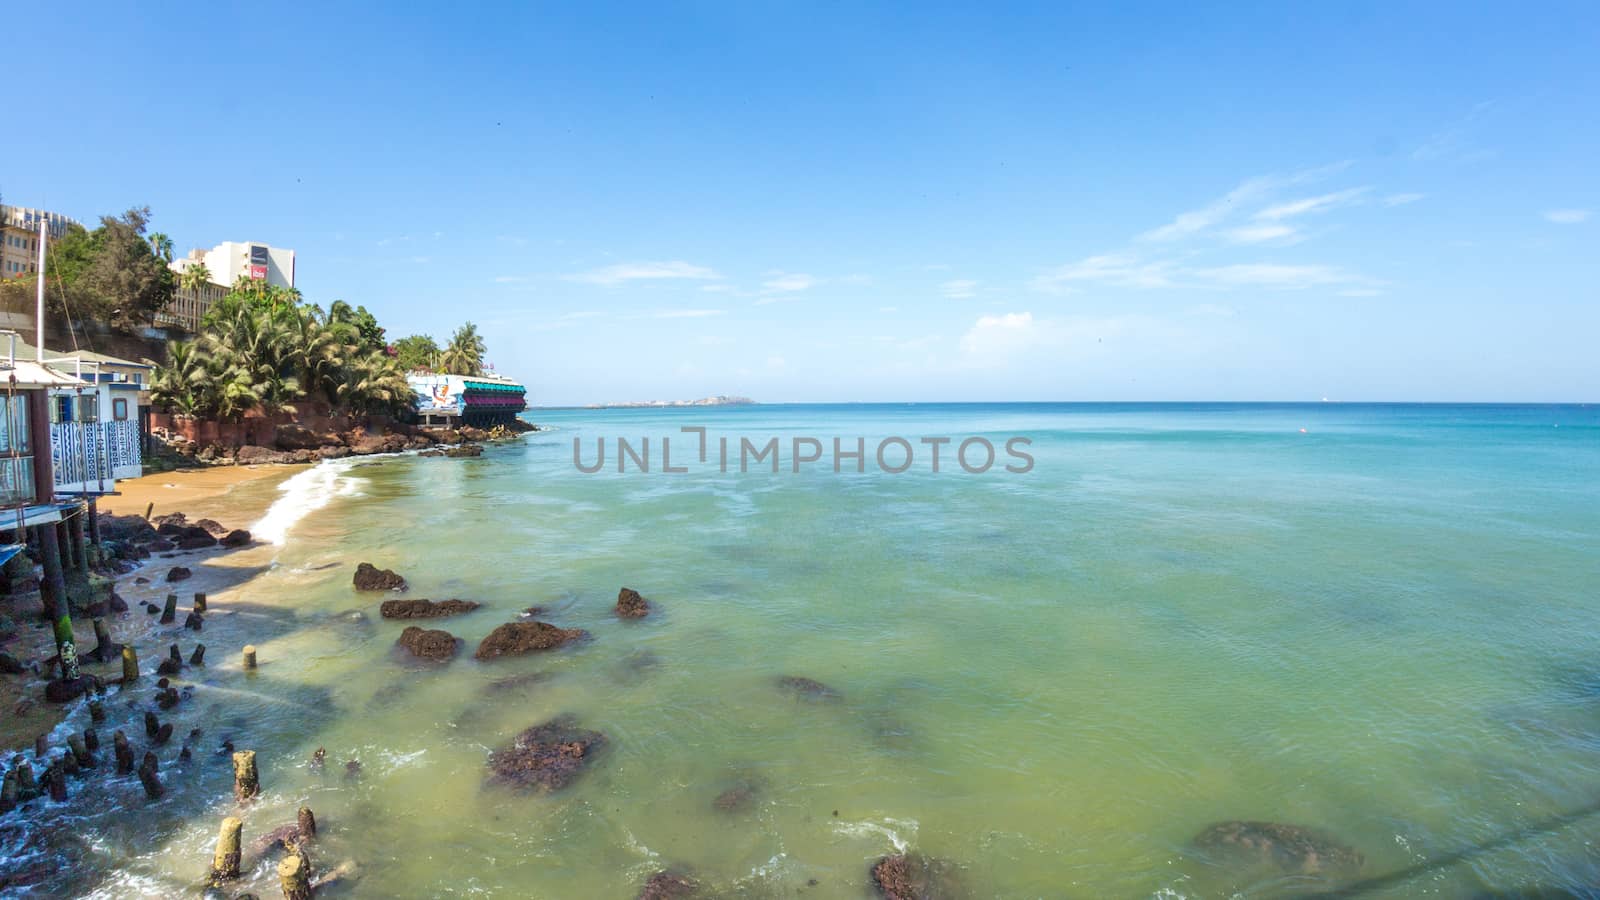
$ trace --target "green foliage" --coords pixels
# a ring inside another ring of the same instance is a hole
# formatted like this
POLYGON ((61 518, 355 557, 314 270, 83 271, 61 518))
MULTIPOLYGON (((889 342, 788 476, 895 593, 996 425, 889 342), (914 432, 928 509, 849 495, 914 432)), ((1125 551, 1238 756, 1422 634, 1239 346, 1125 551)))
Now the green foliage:
POLYGON ((148 207, 130 209, 120 217, 102 217, 100 226, 92 232, 73 225, 64 236, 50 244, 47 265, 46 299, 53 311, 75 321, 100 320, 127 327, 148 323, 159 309, 171 300, 176 284, 175 275, 145 235, 150 213, 148 207))
POLYGON ((305 400, 323 400, 335 409, 358 413, 384 413, 404 417, 413 407, 413 394, 398 363, 381 348, 372 349, 362 331, 362 309, 342 311, 339 322, 316 306, 299 302, 299 293, 258 283, 241 285, 212 307, 195 341, 169 343, 167 364, 157 367, 151 382, 152 400, 159 406, 183 416, 234 422, 253 410, 296 413, 305 400))
POLYGON ((343 300, 332 302, 328 314, 328 320, 331 325, 347 328, 353 335, 353 342, 365 350, 381 350, 386 347, 385 330, 379 326, 375 317, 363 306, 352 307, 343 300))
POLYGON ((433 338, 425 335, 412 335, 400 339, 392 346, 398 363, 403 371, 422 369, 432 370, 440 366, 440 350, 433 338))
POLYGON ((486 344, 473 323, 468 322, 456 330, 440 357, 443 371, 448 374, 473 376, 482 374, 483 359, 486 352, 486 344))

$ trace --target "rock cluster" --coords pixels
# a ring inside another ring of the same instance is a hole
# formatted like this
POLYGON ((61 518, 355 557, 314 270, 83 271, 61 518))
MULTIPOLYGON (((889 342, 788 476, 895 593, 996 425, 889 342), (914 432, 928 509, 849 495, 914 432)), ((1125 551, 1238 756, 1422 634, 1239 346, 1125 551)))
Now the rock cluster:
POLYGON ((421 619, 447 617, 470 612, 480 607, 478 602, 453 599, 438 601, 417 598, 385 600, 380 606, 380 615, 387 619, 421 619))
POLYGON ((483 660, 557 648, 573 641, 588 638, 588 632, 581 629, 563 629, 544 622, 532 621, 507 623, 497 627, 481 641, 474 655, 476 659, 483 660))
POLYGON ((1302 826, 1270 822, 1240 820, 1220 822, 1207 827, 1194 839, 1194 845, 1202 851, 1227 861, 1248 864, 1269 863, 1290 874, 1313 875, 1325 874, 1350 875, 1359 872, 1365 863, 1362 854, 1322 833, 1302 826))
POLYGON ((446 631, 435 629, 426 629, 416 626, 409 626, 402 633, 397 642, 399 646, 405 647, 414 657, 436 661, 447 661, 454 657, 458 648, 458 640, 446 631))
POLYGON ((528 729, 517 735, 508 747, 493 751, 489 756, 490 783, 541 793, 559 790, 571 784, 593 760, 606 743, 605 737, 601 732, 579 728, 575 716, 562 716, 528 729))

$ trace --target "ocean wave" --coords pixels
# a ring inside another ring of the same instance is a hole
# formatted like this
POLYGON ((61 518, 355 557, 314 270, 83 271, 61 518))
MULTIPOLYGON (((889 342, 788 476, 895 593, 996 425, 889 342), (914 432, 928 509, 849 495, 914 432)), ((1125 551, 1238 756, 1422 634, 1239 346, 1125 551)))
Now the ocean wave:
POLYGON ((311 513, 326 506, 335 498, 355 495, 365 480, 348 474, 354 466, 354 460, 326 460, 284 481, 279 487, 282 496, 274 502, 263 517, 250 528, 252 536, 259 540, 282 546, 294 525, 311 513))

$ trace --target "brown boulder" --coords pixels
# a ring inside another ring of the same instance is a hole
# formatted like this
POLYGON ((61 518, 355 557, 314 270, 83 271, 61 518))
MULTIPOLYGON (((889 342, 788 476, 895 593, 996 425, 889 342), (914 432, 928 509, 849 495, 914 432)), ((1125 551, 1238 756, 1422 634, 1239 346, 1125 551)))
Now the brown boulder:
POLYGON ((638 896, 638 900, 672 900, 696 896, 699 892, 700 885, 696 880, 685 874, 669 871, 663 871, 654 874, 649 878, 638 896))
POLYGON ((192 576, 192 571, 186 567, 180 566, 176 566, 169 570, 166 577, 166 581, 171 582, 176 582, 186 580, 192 576))
POLYGON ((103 539, 110 541, 124 541, 132 543, 144 543, 155 539, 157 535, 155 527, 139 515, 118 516, 109 514, 101 514, 98 519, 99 528, 103 539))
POLYGON ((194 526, 202 529, 213 536, 220 537, 226 534, 229 530, 214 520, 207 518, 195 521, 194 526))
POLYGON ((354 573, 353 582, 355 589, 363 591, 403 591, 408 587, 404 578, 390 570, 377 568, 366 562, 361 562, 354 573))
POLYGON ((175 543, 178 550, 193 550, 208 549, 217 545, 217 539, 208 533, 200 533, 187 536, 180 539, 175 543))
POLYGON ((251 534, 247 530, 239 529, 235 529, 228 532, 220 538, 219 542, 223 547, 235 548, 247 545, 251 542, 251 534))
POLYGON ((556 648, 573 641, 587 638, 589 633, 580 629, 562 629, 547 623, 534 621, 509 623, 499 626, 483 639, 475 653, 475 658, 482 660, 556 648))
POLYGON ((483 446, 476 444, 465 444, 448 448, 443 451, 443 455, 449 458, 476 458, 481 456, 483 452, 483 446))
POLYGON ((426 629, 416 626, 410 626, 405 629, 400 636, 397 643, 411 652, 414 657, 438 661, 447 661, 455 656, 458 648, 457 639, 446 631, 435 629, 426 629))
POLYGON ((454 599, 435 601, 424 599, 396 599, 384 601, 380 607, 380 615, 387 619, 419 619, 445 617, 471 612, 482 605, 476 602, 454 599))
POLYGON ((250 445, 245 445, 236 451, 234 457, 238 465, 278 464, 292 462, 293 458, 291 454, 265 447, 250 445))
POLYGON ((651 610, 651 604, 636 591, 624 586, 619 593, 614 612, 620 617, 627 618, 640 618, 646 616, 651 610))
POLYGON ((892 900, 937 900, 964 895, 954 882, 953 873, 945 862, 913 854, 897 854, 881 857, 870 869, 871 881, 879 896, 892 900))
POLYGON ((507 748, 494 751, 489 756, 489 783, 509 786, 527 791, 543 793, 559 790, 571 784, 593 760, 607 742, 603 733, 578 728, 575 717, 563 716, 521 732, 507 748))
POLYGON ((323 447, 316 451, 315 457, 320 460, 341 459, 350 455, 350 449, 342 445, 332 445, 323 447))

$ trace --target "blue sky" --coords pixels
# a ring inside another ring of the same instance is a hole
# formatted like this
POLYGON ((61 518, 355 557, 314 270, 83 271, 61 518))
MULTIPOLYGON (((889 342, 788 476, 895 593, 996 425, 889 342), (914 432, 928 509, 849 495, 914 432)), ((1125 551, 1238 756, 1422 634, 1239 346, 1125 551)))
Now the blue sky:
POLYGON ((1238 4, 1217 12, 1177 5, 768 5, 213 5, 197 11, 123 4, 31 4, 7 13, 15 45, 49 49, 46 75, 13 67, 7 160, 0 177, 5 202, 53 209, 84 219, 145 203, 182 251, 224 240, 266 241, 299 252, 299 285, 309 300, 365 303, 396 336, 478 322, 498 368, 525 380, 540 405, 740 393, 764 400, 1319 399, 1600 400, 1600 172, 1600 7, 1584 3, 1540 5, 1238 4))

